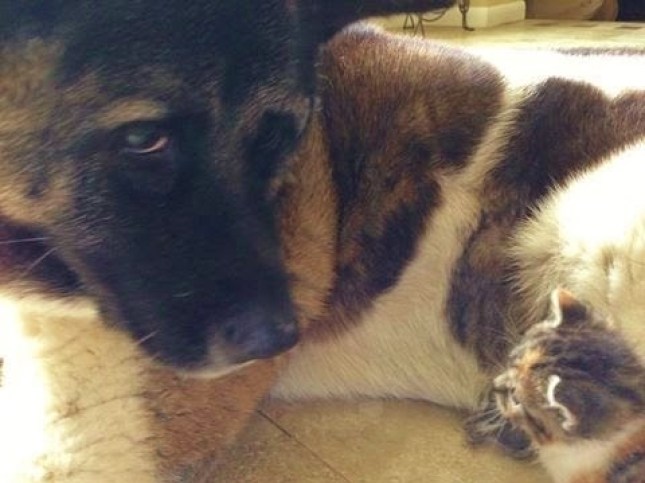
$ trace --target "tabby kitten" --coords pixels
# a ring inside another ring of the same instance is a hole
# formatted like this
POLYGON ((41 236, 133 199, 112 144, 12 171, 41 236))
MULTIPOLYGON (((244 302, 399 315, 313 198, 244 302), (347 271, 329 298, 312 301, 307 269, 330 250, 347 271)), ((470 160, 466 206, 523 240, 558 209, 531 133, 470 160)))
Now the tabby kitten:
POLYGON ((564 290, 558 289, 551 294, 551 317, 529 329, 509 356, 507 370, 495 379, 491 393, 495 405, 471 420, 468 426, 472 439, 481 443, 485 435, 492 436, 513 453, 525 455, 534 450, 555 481, 565 483, 645 483, 645 364, 608 320, 564 290))

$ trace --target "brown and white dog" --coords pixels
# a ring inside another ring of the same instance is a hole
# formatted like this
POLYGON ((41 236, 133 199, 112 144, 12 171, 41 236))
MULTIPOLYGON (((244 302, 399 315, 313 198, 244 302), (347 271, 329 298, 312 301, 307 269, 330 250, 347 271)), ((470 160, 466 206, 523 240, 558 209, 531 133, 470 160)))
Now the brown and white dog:
MULTIPOLYGON (((564 285, 619 322, 645 345, 645 195, 641 186, 645 167, 645 57, 636 52, 467 52, 362 27, 349 28, 318 49, 346 24, 369 15, 443 7, 451 1, 197 1, 77 2, 14 2, 0 13, 0 285, 5 320, 22 320, 21 324, 3 323, 6 364, 14 353, 24 369, 42 350, 5 342, 33 332, 32 319, 49 334, 48 355, 69 340, 101 341, 86 335, 56 336, 84 324, 46 324, 48 315, 59 321, 103 318, 160 363, 184 373, 211 376, 293 349, 272 393, 283 398, 382 396, 417 398, 472 410, 522 332, 545 316, 551 289, 564 285)), ((132 373, 123 365, 117 383, 109 384, 110 367, 95 377, 106 397, 132 373)), ((140 428, 133 427, 127 437, 141 443, 140 428)), ((56 363, 75 370, 71 355, 56 363)))

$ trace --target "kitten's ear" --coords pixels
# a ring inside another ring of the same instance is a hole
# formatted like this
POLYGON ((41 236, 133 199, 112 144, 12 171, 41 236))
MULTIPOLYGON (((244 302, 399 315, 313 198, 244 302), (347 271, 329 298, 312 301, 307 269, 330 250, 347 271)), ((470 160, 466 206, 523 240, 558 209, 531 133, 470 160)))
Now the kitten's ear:
POLYGON ((556 288, 551 294, 551 317, 554 327, 562 325, 572 325, 589 319, 589 310, 587 306, 576 298, 572 293, 565 289, 561 288, 556 288))
POLYGON ((569 291, 563 288, 556 288, 551 294, 551 314, 550 321, 554 327, 565 326, 573 327, 583 324, 587 326, 593 326, 606 328, 610 328, 614 325, 611 318, 602 316, 601 314, 577 298, 569 291))
POLYGON ((455 0, 291 0, 297 3, 300 13, 304 18, 306 24, 317 31, 318 41, 323 42, 327 40, 346 25, 361 19, 374 16, 389 15, 400 13, 407 13, 422 12, 449 7, 455 4, 455 0))
POLYGON ((548 377, 547 393, 546 396, 548 407, 554 410, 558 413, 561 429, 566 433, 572 433, 577 430, 578 423, 578 419, 568 407, 561 403, 556 398, 556 390, 562 381, 560 376, 554 374, 548 377))

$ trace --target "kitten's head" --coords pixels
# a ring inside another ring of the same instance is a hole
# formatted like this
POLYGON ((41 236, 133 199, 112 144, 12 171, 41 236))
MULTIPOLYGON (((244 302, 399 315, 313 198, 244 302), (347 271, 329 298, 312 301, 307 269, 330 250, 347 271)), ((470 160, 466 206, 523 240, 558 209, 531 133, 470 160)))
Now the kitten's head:
POLYGON ((645 367, 608 318, 604 318, 590 307, 579 301, 569 292, 558 288, 552 293, 550 317, 527 331, 520 343, 510 354, 508 369, 494 380, 497 404, 504 416, 516 426, 528 432, 537 444, 578 439, 597 439, 621 429, 632 418, 645 410, 645 367))

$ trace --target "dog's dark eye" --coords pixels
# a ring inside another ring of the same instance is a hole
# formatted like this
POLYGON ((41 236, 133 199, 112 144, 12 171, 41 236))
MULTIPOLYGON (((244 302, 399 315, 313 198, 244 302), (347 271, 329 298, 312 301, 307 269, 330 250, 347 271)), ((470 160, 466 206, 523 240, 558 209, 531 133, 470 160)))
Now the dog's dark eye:
POLYGON ((130 125, 123 128, 119 140, 119 147, 121 151, 127 154, 140 155, 148 155, 160 153, 166 150, 170 144, 170 135, 166 128, 157 123, 149 122, 144 122, 130 125))
POLYGON ((182 165, 182 158, 180 148, 181 135, 171 122, 151 122, 145 121, 128 124, 123 126, 113 133, 112 144, 118 162, 115 175, 118 179, 127 181, 126 185, 134 193, 161 195, 169 193, 173 188, 182 165))

